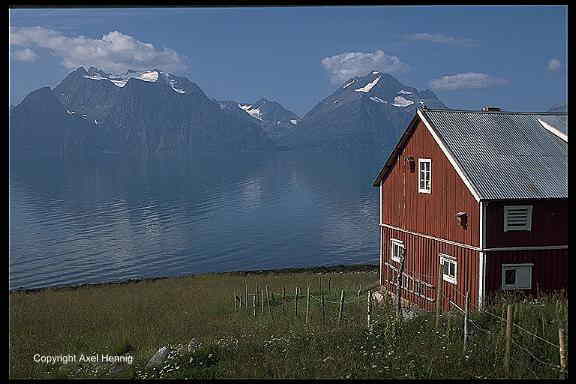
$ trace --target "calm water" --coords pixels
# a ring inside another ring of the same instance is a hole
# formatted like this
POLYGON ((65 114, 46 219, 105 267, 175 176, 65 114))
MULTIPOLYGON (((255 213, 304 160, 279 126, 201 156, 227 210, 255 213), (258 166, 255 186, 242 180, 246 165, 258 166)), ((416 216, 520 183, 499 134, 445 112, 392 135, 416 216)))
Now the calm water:
POLYGON ((190 156, 165 155, 149 159, 127 160, 114 157, 90 161, 16 161, 12 163, 9 187, 10 214, 9 275, 10 289, 116 281, 134 278, 181 275, 211 272, 343 264, 378 263, 378 194, 371 184, 385 160, 385 154, 377 158, 363 154, 312 152, 277 152, 224 156, 220 155, 190 156))

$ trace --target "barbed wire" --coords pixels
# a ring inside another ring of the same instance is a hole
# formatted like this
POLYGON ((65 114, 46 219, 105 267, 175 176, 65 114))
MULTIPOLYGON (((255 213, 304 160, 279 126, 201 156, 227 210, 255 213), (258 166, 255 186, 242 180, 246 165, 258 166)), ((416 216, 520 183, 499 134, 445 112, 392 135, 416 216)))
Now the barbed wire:
MULTIPOLYGON (((559 349, 560 347, 557 345, 529 331, 514 323, 512 323, 513 326, 536 338, 554 347, 559 349)), ((493 314, 488 311, 485 310, 481 313, 485 313, 490 315, 504 323, 506 323, 506 320, 497 315, 493 314)))

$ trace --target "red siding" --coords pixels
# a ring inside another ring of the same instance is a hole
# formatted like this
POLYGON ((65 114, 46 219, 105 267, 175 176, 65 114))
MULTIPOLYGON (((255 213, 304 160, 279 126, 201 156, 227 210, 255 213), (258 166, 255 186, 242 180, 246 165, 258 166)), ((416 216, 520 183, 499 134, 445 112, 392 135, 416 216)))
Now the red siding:
POLYGON ((559 200, 534 200, 518 202, 491 202, 487 204, 486 211, 486 248, 503 247, 536 246, 568 245, 568 216, 569 208, 567 199, 561 199, 559 200), (504 232, 504 205, 532 205, 532 231, 512 231, 504 232))
POLYGON ((382 189, 382 222, 411 231, 474 246, 479 246, 479 205, 423 123, 419 121, 413 133, 384 182, 382 189), (418 193, 418 158, 427 158, 432 159, 431 172, 431 194, 418 193), (467 227, 464 228, 457 223, 455 214, 459 212, 464 212, 468 214, 467 227), (406 157, 414 157, 416 166, 414 172, 411 172, 406 157))
POLYGON ((548 290, 568 289, 568 273, 569 269, 568 260, 568 249, 561 250, 518 251, 507 251, 489 252, 486 256, 486 290, 488 294, 501 289, 501 268, 502 264, 510 264, 533 263, 532 274, 532 290, 528 293, 536 293, 538 287, 541 291, 548 290))
MULTIPOLYGON (((380 271, 382 285, 392 293, 396 292, 396 287, 385 280, 391 279, 392 273, 389 267, 385 265, 386 262, 398 268, 400 264, 390 259, 392 238, 403 241, 405 248, 405 264, 404 273, 414 278, 425 282, 433 287, 425 288, 425 296, 436 299, 437 278, 440 254, 446 254, 456 258, 457 266, 457 285, 443 281, 444 298, 443 303, 443 309, 448 311, 449 307, 448 301, 450 300, 463 308, 466 291, 469 291, 471 308, 477 308, 478 295, 479 257, 477 251, 414 235, 381 226, 382 246, 383 250, 380 271)), ((434 310, 436 301, 430 301, 407 291, 403 289, 402 298, 406 299, 425 310, 434 310)))

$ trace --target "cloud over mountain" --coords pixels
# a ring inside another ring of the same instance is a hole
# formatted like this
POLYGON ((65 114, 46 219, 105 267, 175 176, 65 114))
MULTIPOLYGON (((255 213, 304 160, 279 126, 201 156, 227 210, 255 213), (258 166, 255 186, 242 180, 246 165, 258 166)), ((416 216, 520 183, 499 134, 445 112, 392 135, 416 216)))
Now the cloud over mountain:
POLYGON ((24 48, 26 49, 14 51, 13 55, 16 60, 20 61, 31 62, 35 61, 38 57, 38 56, 35 52, 28 48, 24 48))
POLYGON ((129 69, 142 69, 156 68, 173 72, 179 72, 187 69, 185 58, 169 48, 157 48, 151 44, 140 41, 131 36, 115 31, 103 35, 101 39, 95 39, 82 36, 68 37, 57 31, 52 30, 37 26, 38 27, 10 27, 10 46, 25 47, 26 53, 22 52, 14 58, 21 60, 25 58, 32 59, 31 47, 48 49, 54 55, 62 58, 62 65, 70 69, 82 66, 95 66, 109 72, 123 72, 129 69))
POLYGON ((356 76, 362 76, 373 70, 377 70, 384 73, 394 73, 406 71, 409 67, 396 56, 388 55, 381 50, 377 50, 373 53, 355 52, 347 52, 322 59, 321 62, 322 66, 329 72, 332 83, 339 83, 356 76))
POLYGON ((435 79, 429 82, 430 87, 435 90, 455 90, 475 88, 486 88, 494 86, 509 84, 509 80, 494 77, 487 74, 470 72, 466 73, 462 73, 442 76, 441 78, 435 79))

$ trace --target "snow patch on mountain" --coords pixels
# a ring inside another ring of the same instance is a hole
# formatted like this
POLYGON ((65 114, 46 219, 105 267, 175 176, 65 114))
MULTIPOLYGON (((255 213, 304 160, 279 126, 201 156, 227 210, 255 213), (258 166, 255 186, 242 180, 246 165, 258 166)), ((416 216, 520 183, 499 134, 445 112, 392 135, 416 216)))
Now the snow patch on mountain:
POLYGON ((353 79, 350 81, 341 88, 346 88, 356 82, 356 81, 357 80, 353 79))
POLYGON ((388 103, 387 101, 380 99, 382 98, 377 97, 373 96, 375 97, 370 97, 371 100, 376 102, 383 103, 388 103))
POLYGON ((144 81, 152 82, 156 82, 158 79, 158 77, 159 75, 157 71, 145 71, 147 72, 143 72, 138 75, 137 78, 144 81))
POLYGON ((394 103, 392 104, 393 106, 402 107, 406 107, 410 105, 414 104, 414 102, 405 98, 401 96, 396 96, 394 99, 394 103))
POLYGON ((409 95, 413 93, 408 91, 402 90, 401 90, 397 93, 402 94, 404 94, 409 95))
POLYGON ((262 115, 260 110, 258 109, 260 108, 253 108, 252 105, 248 105, 238 104, 238 106, 249 114, 253 117, 259 120, 262 120, 262 115))
POLYGON ((294 125, 297 125, 298 121, 293 119, 289 121, 291 122, 290 123, 294 125))
POLYGON ((377 77, 377 78, 363 87, 361 88, 355 89, 354 91, 358 92, 362 92, 367 93, 377 84, 381 77, 377 77))

